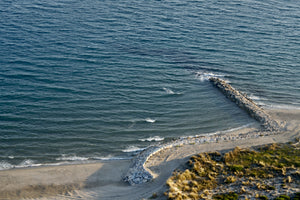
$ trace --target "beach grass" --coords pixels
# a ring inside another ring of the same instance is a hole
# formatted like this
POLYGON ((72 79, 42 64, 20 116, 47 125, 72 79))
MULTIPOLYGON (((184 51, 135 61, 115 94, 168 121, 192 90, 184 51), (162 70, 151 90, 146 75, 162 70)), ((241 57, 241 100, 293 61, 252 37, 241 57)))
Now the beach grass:
POLYGON ((186 165, 185 169, 175 171, 171 177, 167 181, 168 189, 165 193, 168 199, 199 199, 203 198, 224 199, 237 199, 242 196, 246 198, 252 196, 258 199, 269 199, 270 195, 267 194, 271 191, 279 195, 272 198, 282 199, 286 196, 297 199, 298 193, 289 192, 289 195, 280 193, 289 187, 292 192, 294 187, 300 186, 300 145, 298 141, 294 143, 282 144, 273 143, 275 144, 261 146, 254 149, 243 149, 238 147, 228 152, 214 152, 202 153, 192 156, 186 165))

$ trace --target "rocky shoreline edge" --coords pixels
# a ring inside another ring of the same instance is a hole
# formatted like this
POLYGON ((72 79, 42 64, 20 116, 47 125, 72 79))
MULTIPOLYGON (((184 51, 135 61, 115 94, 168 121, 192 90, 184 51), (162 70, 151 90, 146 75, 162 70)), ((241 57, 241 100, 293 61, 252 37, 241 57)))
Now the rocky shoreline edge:
POLYGON ((246 133, 240 134, 226 134, 226 131, 219 134, 210 135, 202 136, 197 136, 181 138, 172 142, 160 145, 150 147, 138 154, 133 160, 130 168, 126 174, 123 178, 123 180, 131 185, 135 185, 147 182, 154 178, 152 174, 145 168, 145 164, 150 157, 159 152, 165 149, 183 145, 192 144, 216 143, 218 142, 229 141, 242 140, 278 134, 284 129, 284 123, 280 123, 274 120, 259 106, 254 103, 247 95, 242 93, 235 89, 229 84, 225 81, 219 78, 211 77, 209 80, 228 98, 237 104, 241 108, 246 111, 249 115, 262 124, 262 130, 257 130, 246 133))
POLYGON ((280 132, 271 131, 263 132, 257 130, 252 132, 237 134, 226 134, 226 131, 218 134, 205 136, 196 136, 181 138, 172 142, 161 145, 156 146, 152 146, 143 151, 134 158, 130 168, 127 173, 123 178, 123 180, 131 185, 135 185, 148 182, 154 178, 152 174, 145 168, 145 164, 152 156, 161 151, 169 148, 182 146, 183 145, 188 145, 201 144, 214 143, 230 141, 243 140, 251 139, 261 137, 279 134, 280 132))

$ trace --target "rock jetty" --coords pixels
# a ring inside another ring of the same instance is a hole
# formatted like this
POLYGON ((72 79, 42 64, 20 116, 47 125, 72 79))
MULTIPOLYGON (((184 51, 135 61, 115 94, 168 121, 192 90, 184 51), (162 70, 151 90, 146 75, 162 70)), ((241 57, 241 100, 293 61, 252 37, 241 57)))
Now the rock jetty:
POLYGON ((268 131, 278 131, 282 129, 282 125, 278 123, 278 122, 274 120, 265 112, 263 108, 259 106, 245 94, 242 93, 237 90, 223 80, 219 78, 213 77, 212 76, 209 80, 228 98, 238 105, 238 106, 244 110, 252 117, 261 123, 263 128, 268 131))
POLYGON ((130 167, 127 173, 123 178, 123 180, 131 185, 134 185, 144 183, 149 181, 153 179, 153 178, 152 174, 145 169, 144 165, 150 156, 151 155, 158 151, 161 148, 158 146, 153 146, 149 147, 140 153, 134 158, 130 167))
POLYGON ((165 149, 184 145, 199 144, 213 143, 231 141, 241 140, 245 140, 249 139, 272 135, 277 133, 269 131, 266 132, 254 131, 246 133, 234 134, 228 134, 227 131, 223 131, 216 134, 185 137, 183 137, 171 142, 155 146, 152 146, 141 152, 133 159, 130 168, 123 178, 123 180, 131 185, 135 185, 147 182, 153 179, 153 174, 145 168, 145 164, 149 158, 153 155, 165 149))
POLYGON ((165 149, 183 145, 192 144, 198 144, 213 143, 225 141, 231 141, 255 138, 271 135, 278 134, 282 128, 281 124, 274 120, 260 107, 253 102, 247 95, 243 94, 234 88, 223 80, 219 78, 211 77, 209 80, 219 89, 220 89, 225 96, 230 99, 234 102, 241 108, 245 110, 249 115, 261 123, 264 130, 263 132, 256 130, 258 131, 249 132, 245 134, 229 134, 225 132, 221 132, 216 134, 202 136, 184 137, 168 143, 150 147, 140 153, 133 159, 132 164, 130 168, 123 178, 123 180, 131 185, 135 185, 147 182, 153 179, 153 174, 145 168, 145 164, 150 157, 155 154, 165 149))

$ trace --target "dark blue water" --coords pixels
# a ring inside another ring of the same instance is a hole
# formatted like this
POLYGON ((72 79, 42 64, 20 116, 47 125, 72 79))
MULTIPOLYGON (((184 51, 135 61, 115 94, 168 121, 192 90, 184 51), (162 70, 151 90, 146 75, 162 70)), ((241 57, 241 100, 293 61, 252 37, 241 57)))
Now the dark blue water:
POLYGON ((135 151, 159 142, 163 142, 182 136, 205 134, 254 124, 255 122, 228 100, 205 79, 211 75, 217 75, 231 82, 233 86, 246 93, 260 104, 268 108, 281 108, 300 109, 300 2, 295 0, 268 0, 264 1, 232 0, 193 1, 125 0, 88 0, 84 1, 74 0, 1 0, 0 6, 0 168, 7 168, 15 166, 29 166, 42 163, 57 163, 73 160, 84 160, 129 158, 135 151))

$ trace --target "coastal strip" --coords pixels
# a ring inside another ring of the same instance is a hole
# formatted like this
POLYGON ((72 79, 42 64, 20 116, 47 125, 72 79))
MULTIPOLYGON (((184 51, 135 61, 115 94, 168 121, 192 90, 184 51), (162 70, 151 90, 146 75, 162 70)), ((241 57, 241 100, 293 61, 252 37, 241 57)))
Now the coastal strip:
POLYGON ((279 124, 278 122, 274 120, 260 107, 248 97, 244 94, 235 89, 229 84, 223 80, 212 76, 209 80, 228 98, 237 104, 241 108, 246 111, 249 115, 255 119, 260 122, 263 128, 263 132, 257 130, 243 134, 229 134, 221 133, 212 135, 181 138, 172 142, 162 145, 152 146, 143 151, 138 155, 134 159, 130 168, 127 173, 123 178, 123 180, 131 185, 141 184, 150 181, 155 177, 151 173, 151 171, 145 168, 145 164, 150 157, 155 154, 167 148, 189 144, 194 144, 215 143, 223 141, 232 141, 244 139, 256 138, 258 137, 276 134, 283 130, 283 123, 279 124))
POLYGON ((269 131, 263 132, 257 130, 253 130, 245 133, 235 134, 230 134, 226 131, 216 134, 209 135, 203 136, 197 136, 183 137, 175 141, 160 145, 156 146, 152 146, 145 150, 135 157, 130 168, 126 174, 123 178, 123 180, 131 185, 135 185, 147 182, 153 179, 154 177, 151 172, 146 169, 145 164, 152 156, 161 151, 169 148, 178 147, 185 145, 203 144, 212 143, 216 143, 230 141, 244 140, 277 134, 278 132, 269 131))
POLYGON ((281 124, 274 120, 265 112, 263 108, 259 106, 245 94, 238 91, 225 81, 219 78, 213 77, 209 78, 209 79, 224 95, 235 103, 242 109, 246 111, 251 117, 255 119, 262 124, 262 126, 265 130, 272 131, 278 131, 282 130, 283 126, 282 122, 281 124))

